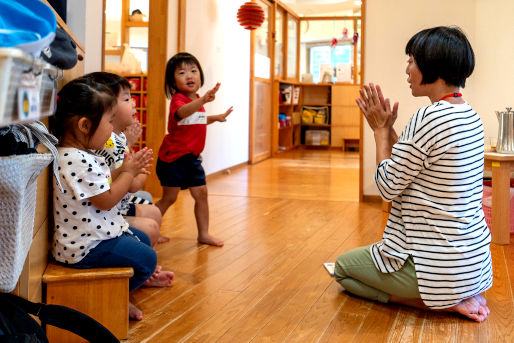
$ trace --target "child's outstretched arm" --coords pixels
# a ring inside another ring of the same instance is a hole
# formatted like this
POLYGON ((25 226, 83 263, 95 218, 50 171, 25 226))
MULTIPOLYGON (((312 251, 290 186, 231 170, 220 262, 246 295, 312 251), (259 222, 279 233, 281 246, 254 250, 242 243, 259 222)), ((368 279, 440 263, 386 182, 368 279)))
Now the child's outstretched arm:
POLYGON ((193 114, 199 110, 205 103, 211 102, 215 99, 215 95, 218 90, 220 86, 220 83, 217 83, 213 88, 205 93, 204 96, 198 98, 185 105, 182 106, 177 110, 176 115, 182 119, 187 117, 193 114))
POLYGON ((215 115, 207 116, 207 125, 208 125, 215 122, 224 122, 226 121, 226 117, 233 111, 233 106, 231 106, 226 112, 221 114, 215 115))
POLYGON ((89 198, 89 199, 94 206, 101 210, 107 210, 113 208, 126 194, 129 190, 129 188, 132 184, 133 180, 137 175, 150 173, 145 169, 151 167, 152 154, 151 150, 145 148, 135 153, 133 156, 127 155, 126 154, 124 162, 120 168, 118 168, 120 171, 119 176, 110 184, 110 189, 105 192, 89 198))

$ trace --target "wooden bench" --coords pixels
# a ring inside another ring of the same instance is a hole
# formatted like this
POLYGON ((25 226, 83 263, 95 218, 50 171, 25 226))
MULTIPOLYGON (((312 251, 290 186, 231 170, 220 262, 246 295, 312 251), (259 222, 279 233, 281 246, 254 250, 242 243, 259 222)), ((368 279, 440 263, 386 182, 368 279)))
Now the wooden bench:
MULTIPOLYGON (((90 316, 99 322, 112 332, 119 339, 126 339, 128 335, 128 328, 129 316, 128 312, 129 300, 129 278, 134 274, 131 267, 115 268, 105 268, 83 269, 69 268, 53 263, 49 263, 41 279, 46 286, 46 303, 67 306, 90 316)), ((50 342, 83 342, 80 337, 70 332, 51 326, 47 326, 47 336, 50 342)))

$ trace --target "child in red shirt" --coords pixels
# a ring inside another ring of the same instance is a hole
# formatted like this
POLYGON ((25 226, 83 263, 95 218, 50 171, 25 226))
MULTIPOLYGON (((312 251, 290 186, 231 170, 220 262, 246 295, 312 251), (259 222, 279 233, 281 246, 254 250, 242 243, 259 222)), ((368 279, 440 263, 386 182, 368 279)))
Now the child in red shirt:
POLYGON ((219 82, 201 98, 197 93, 198 89, 204 84, 204 76, 200 64, 196 58, 188 53, 178 53, 167 62, 165 81, 166 96, 171 99, 168 123, 168 133, 164 138, 159 151, 156 172, 163 188, 162 198, 155 204, 164 216, 166 211, 176 200, 180 190, 189 188, 191 194, 195 201, 195 215, 198 232, 198 242, 221 247, 223 242, 209 234, 208 230, 209 220, 208 197, 204 170, 201 164, 201 158, 200 153, 204 150, 206 135, 206 126, 216 121, 225 122, 227 117, 232 111, 232 106, 223 114, 207 116, 203 105, 214 100, 220 86, 219 82))

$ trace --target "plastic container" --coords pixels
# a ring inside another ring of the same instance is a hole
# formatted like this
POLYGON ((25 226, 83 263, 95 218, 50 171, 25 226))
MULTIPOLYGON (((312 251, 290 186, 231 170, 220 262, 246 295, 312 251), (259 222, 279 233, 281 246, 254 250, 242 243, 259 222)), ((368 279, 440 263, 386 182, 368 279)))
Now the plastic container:
POLYGON ((23 121, 29 121, 37 120, 42 117, 53 115, 55 108, 55 104, 57 89, 58 69, 39 58, 35 58, 19 49, 13 48, 0 48, 0 126, 8 125, 23 121), (29 75, 32 74, 35 78, 35 88, 39 94, 39 112, 36 117, 32 116, 22 116, 19 112, 18 99, 18 92, 20 88, 20 81, 25 74, 29 75))
POLYGON ((305 141, 306 145, 321 146, 327 146, 329 145, 330 133, 328 130, 306 130, 305 133, 305 141))

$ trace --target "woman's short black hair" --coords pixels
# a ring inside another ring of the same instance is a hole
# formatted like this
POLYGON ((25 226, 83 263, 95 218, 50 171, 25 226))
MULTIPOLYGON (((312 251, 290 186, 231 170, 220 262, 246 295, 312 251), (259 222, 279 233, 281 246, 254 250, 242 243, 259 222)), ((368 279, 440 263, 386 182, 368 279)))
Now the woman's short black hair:
POLYGON ((165 77, 165 93, 168 98, 171 98, 178 90, 176 87, 174 75, 176 69, 184 64, 189 65, 195 65, 199 69, 201 81, 201 87, 204 83, 204 76, 203 71, 199 62, 194 56, 186 52, 181 52, 173 56, 167 63, 165 77))
POLYGON ((100 83, 105 85, 111 89, 115 96, 119 96, 123 89, 127 89, 130 91, 131 87, 130 83, 123 77, 116 74, 111 73, 107 72, 94 72, 87 74, 80 77, 82 79, 89 79, 93 82, 100 83))
POLYGON ((439 77, 450 85, 464 87, 466 79, 471 75, 474 69, 475 61, 474 53, 470 44, 465 35, 459 27, 452 27, 440 26, 423 30, 415 34, 408 42, 405 49, 406 54, 412 56, 423 76, 422 80, 422 84, 429 84, 435 82, 439 77))
POLYGON ((89 119, 91 123, 91 129, 88 135, 90 139, 97 129, 104 113, 116 106, 117 102, 117 98, 109 87, 103 84, 82 78, 78 78, 69 82, 59 91, 58 96, 56 112, 54 116, 50 117, 50 124, 52 132, 60 139, 62 139, 65 131, 69 130, 76 120, 85 117, 89 119))

